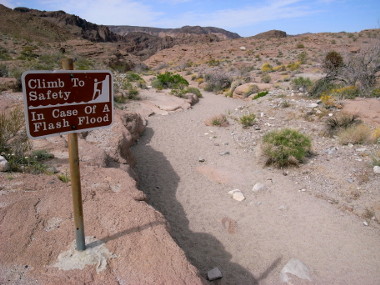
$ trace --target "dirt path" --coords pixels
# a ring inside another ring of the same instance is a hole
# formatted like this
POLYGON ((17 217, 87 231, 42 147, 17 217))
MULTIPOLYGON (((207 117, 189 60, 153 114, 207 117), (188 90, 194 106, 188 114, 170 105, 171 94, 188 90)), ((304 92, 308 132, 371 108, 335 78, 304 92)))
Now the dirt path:
POLYGON ((218 128, 205 126, 204 120, 220 113, 226 113, 246 103, 241 101, 206 93, 203 99, 190 110, 171 114, 167 116, 150 116, 148 127, 140 141, 132 150, 137 162, 136 171, 140 179, 139 186, 149 197, 151 205, 164 214, 171 226, 171 234, 184 251, 191 262, 205 275, 211 268, 218 267, 224 275, 219 284, 281 284, 280 271, 291 258, 299 259, 310 269, 312 281, 302 280, 303 284, 380 284, 380 232, 377 227, 367 227, 354 215, 341 212, 332 205, 300 190, 298 185, 293 182, 278 169, 265 168, 258 160, 254 152, 246 152, 236 144, 233 138, 237 127, 218 128), (247 198, 242 203, 232 199, 228 191, 239 188, 247 198), (258 182, 265 184, 266 190, 254 193, 251 188, 258 182), (200 162, 200 157, 206 161, 200 162))

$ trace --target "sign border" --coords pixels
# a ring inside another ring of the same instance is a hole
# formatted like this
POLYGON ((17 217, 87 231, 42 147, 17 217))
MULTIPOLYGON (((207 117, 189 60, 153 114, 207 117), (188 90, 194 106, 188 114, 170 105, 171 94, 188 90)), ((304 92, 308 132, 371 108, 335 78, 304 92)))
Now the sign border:
POLYGON ((114 96, 113 75, 110 70, 31 70, 23 72, 21 77, 23 98, 24 104, 24 115, 26 124, 26 128, 27 136, 31 139, 41 139, 54 136, 58 136, 71 133, 79 133, 110 127, 114 124, 114 96), (79 130, 72 130, 63 132, 59 132, 51 134, 35 137, 31 136, 30 131, 30 127, 28 115, 27 97, 26 90, 25 77, 29 74, 53 74, 55 73, 71 73, 76 74, 81 73, 79 74, 88 73, 109 73, 111 77, 110 76, 111 84, 111 107, 112 113, 111 122, 109 125, 83 129, 79 130))

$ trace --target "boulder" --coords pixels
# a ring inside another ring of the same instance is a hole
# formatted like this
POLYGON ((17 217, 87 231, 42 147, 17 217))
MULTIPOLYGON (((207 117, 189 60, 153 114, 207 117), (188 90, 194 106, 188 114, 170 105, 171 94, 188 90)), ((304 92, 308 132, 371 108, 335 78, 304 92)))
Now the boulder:
POLYGON ((7 160, 2 156, 0 156, 0 172, 6 172, 9 168, 9 164, 7 160))
POLYGON ((259 87, 256 84, 252 83, 245 83, 235 88, 234 92, 233 93, 233 98, 238 98, 243 99, 241 98, 246 98, 252 94, 260 91, 259 87))

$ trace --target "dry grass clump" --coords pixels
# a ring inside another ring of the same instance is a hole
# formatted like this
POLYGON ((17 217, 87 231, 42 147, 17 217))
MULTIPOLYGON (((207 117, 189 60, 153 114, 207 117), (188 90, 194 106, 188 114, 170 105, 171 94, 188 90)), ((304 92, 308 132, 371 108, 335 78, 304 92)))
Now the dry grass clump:
POLYGON ((372 133, 370 128, 366 125, 362 124, 357 124, 359 125, 353 125, 349 127, 338 132, 338 138, 340 143, 344 145, 346 145, 350 143, 353 144, 364 144, 374 142, 370 139, 372 138, 372 133))
POLYGON ((353 126, 357 125, 361 123, 361 121, 359 120, 357 115, 343 114, 337 116, 329 118, 326 122, 326 130, 327 134, 331 136, 336 134, 341 131, 353 126))
POLYGON ((229 123, 226 116, 223 114, 219 114, 221 115, 217 115, 209 118, 205 121, 205 125, 210 126, 226 127, 230 124, 229 123))

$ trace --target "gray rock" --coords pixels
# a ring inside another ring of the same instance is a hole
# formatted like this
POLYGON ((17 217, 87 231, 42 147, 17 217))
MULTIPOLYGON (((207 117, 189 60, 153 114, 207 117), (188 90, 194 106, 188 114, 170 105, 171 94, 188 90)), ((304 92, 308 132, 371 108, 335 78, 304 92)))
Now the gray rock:
POLYGON ((380 166, 374 166, 373 170, 375 174, 380 174, 380 166))
POLYGON ((309 108, 314 108, 318 107, 318 104, 316 103, 312 103, 307 106, 309 108))
POLYGON ((6 157, 0 156, 0 172, 4 172, 8 170, 9 169, 9 165, 8 161, 4 158, 6 157))
POLYGON ((218 153, 222 156, 227 155, 231 154, 230 153, 229 151, 226 151, 218 153))
POLYGON ((205 159, 200 157, 198 160, 200 162, 205 162, 205 159))
POLYGON ((288 261, 288 262, 283 268, 280 273, 280 277, 281 281, 288 284, 292 284, 290 275, 289 277, 288 274, 289 273, 301 279, 305 279, 311 281, 312 281, 311 274, 309 268, 301 261, 297 259, 293 258, 288 261))
POLYGON ((223 276, 220 270, 216 266, 216 268, 211 269, 213 270, 208 271, 207 276, 208 280, 211 281, 219 279, 223 277, 223 276))
POLYGON ((257 183, 253 186, 252 191, 255 192, 263 191, 267 189, 266 185, 265 185, 261 183, 257 183))

